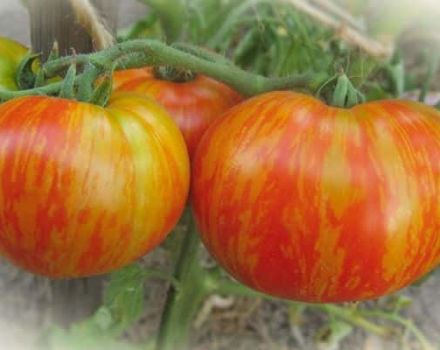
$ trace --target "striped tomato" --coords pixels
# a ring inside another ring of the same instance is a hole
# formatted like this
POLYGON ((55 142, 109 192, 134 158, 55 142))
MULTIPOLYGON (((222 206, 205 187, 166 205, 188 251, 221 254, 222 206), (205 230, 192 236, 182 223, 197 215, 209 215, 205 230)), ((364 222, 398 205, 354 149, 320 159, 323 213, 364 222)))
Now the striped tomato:
POLYGON ((189 187, 189 161, 183 138, 177 127, 163 108, 151 100, 128 94, 115 94, 107 108, 58 98, 42 97, 28 97, 12 100, 0 106, 0 253, 21 267, 35 273, 52 277, 77 277, 105 273, 127 264, 151 250, 161 242, 179 219, 185 204, 189 187))
POLYGON ((183 82, 174 82, 160 79, 155 77, 151 68, 144 68, 119 71, 115 73, 114 78, 115 91, 127 91, 145 94, 152 97, 163 105, 169 112, 178 125, 183 134, 191 158, 194 153, 195 149, 201 137, 213 120, 218 117, 241 100, 241 97, 233 90, 224 84, 202 75, 197 75, 194 80, 183 82))
POLYGON ((241 282, 265 293, 284 298, 310 302, 339 302, 375 298, 400 289, 440 264, 440 112, 416 102, 396 101, 382 101, 363 104, 347 110, 327 106, 315 98, 291 92, 273 92, 256 97, 230 110, 222 119, 215 122, 202 139, 193 164, 193 208, 204 243, 221 265, 241 282))
POLYGON ((16 76, 17 70, 21 62, 24 58, 28 52, 28 49, 16 42, 12 40, 5 38, 0 37, 0 89, 11 90, 17 90, 16 76))

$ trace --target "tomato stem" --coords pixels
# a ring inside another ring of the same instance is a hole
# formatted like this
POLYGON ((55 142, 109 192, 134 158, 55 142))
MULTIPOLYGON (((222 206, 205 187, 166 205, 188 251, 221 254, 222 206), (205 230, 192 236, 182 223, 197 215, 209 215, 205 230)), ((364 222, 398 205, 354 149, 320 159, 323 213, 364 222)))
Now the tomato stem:
POLYGON ((216 63, 228 65, 233 65, 233 62, 221 55, 213 51, 199 47, 195 45, 184 43, 177 42, 172 44, 173 48, 186 52, 200 58, 216 63))
POLYGON ((0 89, 0 100, 5 101, 16 98, 20 97, 42 95, 55 95, 59 93, 64 86, 64 82, 56 82, 58 83, 53 83, 49 85, 43 86, 37 88, 18 91, 12 91, 8 90, 0 89))
POLYGON ((208 75, 229 85, 246 96, 251 96, 274 90, 281 90, 297 88, 315 90, 324 79, 323 74, 317 74, 307 73, 280 78, 269 78, 245 71, 227 62, 217 60, 213 61, 213 55, 201 57, 200 52, 196 55, 187 49, 178 49, 156 40, 146 39, 140 39, 121 43, 111 48, 88 55, 78 55, 74 57, 65 57, 46 63, 43 68, 47 77, 56 75, 61 70, 69 66, 73 60, 80 65, 89 62, 101 67, 108 67, 116 62, 119 69, 124 69, 152 65, 167 65, 179 69, 184 69, 208 75))
POLYGON ((440 56, 439 54, 436 50, 435 53, 430 57, 429 61, 427 74, 423 85, 420 93, 419 100, 420 102, 424 103, 429 90, 430 89, 437 71, 438 71, 440 63, 440 56))
POLYGON ((82 78, 78 80, 79 85, 77 98, 79 101, 88 102, 92 98, 94 90, 94 83, 99 76, 101 72, 96 66, 91 63, 88 63, 85 68, 82 78))
POLYGON ((177 248, 179 251, 174 274, 174 278, 179 281, 179 287, 171 286, 169 290, 164 310, 162 316, 156 349, 159 350, 165 350, 186 349, 188 346, 190 330, 192 322, 204 299, 209 293, 204 282, 205 276, 205 271, 199 262, 200 242, 191 211, 188 209, 185 214, 184 218, 187 223, 187 230, 183 232, 184 235, 183 240, 177 248))
MULTIPOLYGON (((223 82, 232 87, 245 96, 251 96, 274 90, 303 89, 314 91, 327 79, 326 74, 307 73, 278 78, 270 78, 245 71, 226 61, 214 59, 215 55, 200 54, 201 50, 196 54, 190 53, 188 49, 178 49, 156 40, 144 39, 124 42, 102 51, 95 53, 63 57, 46 63, 42 68, 46 78, 55 76, 73 64, 85 67, 83 78, 77 77, 76 81, 81 85, 78 99, 85 100, 85 95, 90 96, 91 87, 90 80, 98 77, 100 73, 111 71, 115 65, 118 70, 153 65, 166 65, 178 69, 191 71, 195 73, 201 73, 223 82)), ((0 90, 0 99, 5 100, 27 95, 58 94, 63 84, 51 84, 44 87, 17 92, 6 91, 0 90)))
POLYGON ((70 99, 74 97, 75 93, 75 80, 77 72, 75 63, 74 65, 73 63, 69 68, 67 72, 65 77, 63 86, 60 92, 59 96, 63 98, 70 99))
POLYGON ((364 316, 371 317, 380 318, 397 323, 403 326, 410 331, 411 331, 421 346, 422 350, 435 350, 435 347, 431 343, 425 336, 421 330, 417 327, 415 325, 411 320, 402 318, 398 315, 376 310, 365 310, 361 312, 364 316))
POLYGON ((314 304, 308 306, 310 307, 324 312, 331 316, 338 318, 353 325, 361 328, 371 333, 373 333, 383 337, 389 337, 390 333, 389 329, 371 322, 360 315, 356 310, 352 310, 346 307, 336 305, 326 304, 314 304))

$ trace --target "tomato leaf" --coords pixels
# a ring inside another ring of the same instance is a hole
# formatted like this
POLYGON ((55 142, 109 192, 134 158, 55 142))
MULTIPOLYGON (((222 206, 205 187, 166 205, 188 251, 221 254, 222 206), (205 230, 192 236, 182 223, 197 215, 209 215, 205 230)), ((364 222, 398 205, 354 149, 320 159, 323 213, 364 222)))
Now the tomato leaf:
POLYGON ((101 106, 106 106, 110 98, 112 91, 113 84, 112 83, 112 79, 111 75, 104 77, 104 79, 99 84, 95 90, 94 90, 89 102, 96 105, 101 106))
MULTIPOLYGON (((139 264, 134 264, 112 274, 111 279, 104 296, 104 305, 108 310, 111 316, 111 324, 110 328, 116 331, 125 329, 139 318, 143 310, 144 298, 144 283, 146 274, 139 264)), ((101 310, 101 313, 106 312, 101 310)))
POLYGON ((21 62, 17 70, 16 77, 16 82, 18 87, 23 90, 33 88, 35 83, 35 74, 33 70, 34 63, 40 56, 40 54, 27 54, 21 62))
POLYGON ((144 291, 143 285, 147 274, 137 263, 112 274, 104 296, 104 304, 96 312, 92 317, 82 322, 72 325, 69 330, 63 330, 57 327, 50 329, 44 338, 41 343, 42 349, 48 350, 57 350, 59 349, 68 350, 101 349, 112 350, 132 350, 145 349, 145 345, 141 347, 131 345, 117 341, 117 337, 119 336, 138 319, 141 314, 143 309, 144 291))
POLYGON ((69 68, 66 74, 63 84, 63 86, 60 92, 60 97, 63 98, 70 99, 74 97, 75 93, 75 85, 76 71, 76 65, 72 64, 69 68))
POLYGON ((108 335, 99 332, 99 330, 93 322, 86 322, 73 326, 68 332, 60 328, 56 328, 51 331, 45 342, 40 344, 40 348, 46 350, 74 350, 95 349, 118 350, 135 350, 146 349, 145 345, 132 345, 126 342, 116 340, 108 335))
POLYGON ((339 349, 341 342, 348 336, 352 333, 353 327, 349 324, 345 322, 333 320, 325 327, 318 332, 317 336, 317 340, 319 344, 319 348, 328 350, 339 349))

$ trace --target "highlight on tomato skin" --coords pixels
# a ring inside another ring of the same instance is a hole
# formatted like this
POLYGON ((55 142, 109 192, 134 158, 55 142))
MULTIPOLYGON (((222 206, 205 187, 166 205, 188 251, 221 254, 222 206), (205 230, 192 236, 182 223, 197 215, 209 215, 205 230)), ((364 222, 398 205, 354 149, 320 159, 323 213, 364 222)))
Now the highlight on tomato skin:
POLYGON ((372 299, 394 292, 410 284, 440 264, 440 113, 434 109, 415 102, 391 100, 366 103, 350 109, 340 109, 327 106, 313 97, 291 92, 273 92, 254 97, 233 108, 211 126, 202 139, 192 164, 192 206, 203 242, 221 266, 242 283, 273 296, 305 302, 341 302, 372 299))
POLYGON ((173 82, 156 78, 151 68, 142 68, 140 69, 132 69, 117 71, 114 75, 114 87, 115 91, 125 91, 138 93, 152 97, 164 106, 178 125, 185 139, 190 157, 192 157, 201 138, 213 120, 219 117, 230 108, 241 102, 242 98, 237 92, 224 84, 204 75, 198 75, 192 80, 184 82, 173 82))
POLYGON ((53 278, 90 276, 115 270, 133 261, 155 248, 173 228, 180 217, 187 199, 189 188, 189 160, 182 135, 166 111, 152 100, 128 94, 115 94, 107 108, 58 98, 44 97, 23 97, 0 105, 0 252, 13 263, 31 272, 53 278))

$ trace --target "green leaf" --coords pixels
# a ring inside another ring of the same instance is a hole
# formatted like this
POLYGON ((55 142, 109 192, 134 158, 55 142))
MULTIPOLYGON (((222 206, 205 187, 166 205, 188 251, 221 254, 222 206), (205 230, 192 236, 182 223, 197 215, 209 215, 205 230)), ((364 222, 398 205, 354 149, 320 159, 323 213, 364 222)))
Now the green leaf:
POLYGON ((330 322, 327 326, 317 332, 317 339, 321 349, 331 350, 335 350, 340 348, 340 343, 348 336, 353 332, 353 327, 349 324, 342 321, 337 321, 335 320, 330 322))
POLYGON ((146 349, 145 344, 141 347, 128 344, 117 340, 120 335, 139 318, 143 310, 144 289, 143 286, 147 274, 138 264, 134 264, 112 274, 104 296, 104 305, 98 309, 96 313, 90 318, 82 322, 72 325, 69 330, 65 330, 55 327, 49 330, 47 334, 41 342, 41 348, 45 350, 82 350, 95 349, 118 350, 131 350, 146 349))
POLYGON ((69 68, 64 79, 63 86, 60 92, 60 97, 62 98, 71 99, 74 97, 75 93, 75 87, 76 71, 76 65, 72 64, 69 68))
POLYGON ((110 74, 106 76, 105 76, 101 82, 99 84, 94 90, 89 102, 96 105, 101 106, 103 107, 107 105, 113 90, 113 86, 112 75, 110 74))
POLYGON ((44 344, 41 344, 41 350, 86 350, 90 349, 123 350, 138 350, 145 349, 145 345, 134 345, 117 340, 107 335, 100 333, 93 323, 89 322, 87 323, 82 323, 79 327, 78 325, 67 331, 57 328, 52 330, 44 344))
POLYGON ((16 82, 19 89, 23 90, 30 89, 34 87, 36 77, 33 69, 35 61, 40 58, 40 54, 34 54, 32 53, 25 56, 21 62, 17 70, 16 77, 16 82))
POLYGON ((108 309, 112 318, 112 329, 117 330, 124 330, 141 316, 143 310, 144 300, 144 283, 146 276, 146 274, 139 264, 134 264, 112 274, 110 282, 106 289, 104 297, 104 304, 108 309))
POLYGON ((347 99, 348 91, 349 93, 350 82, 348 78, 345 74, 343 74, 338 78, 336 87, 333 94, 332 103, 333 106, 341 107, 345 107, 347 99))
POLYGON ((404 64, 400 59, 399 61, 393 64, 388 65, 388 71, 393 87, 393 91, 396 97, 400 97, 402 96, 405 89, 405 69, 404 64))

